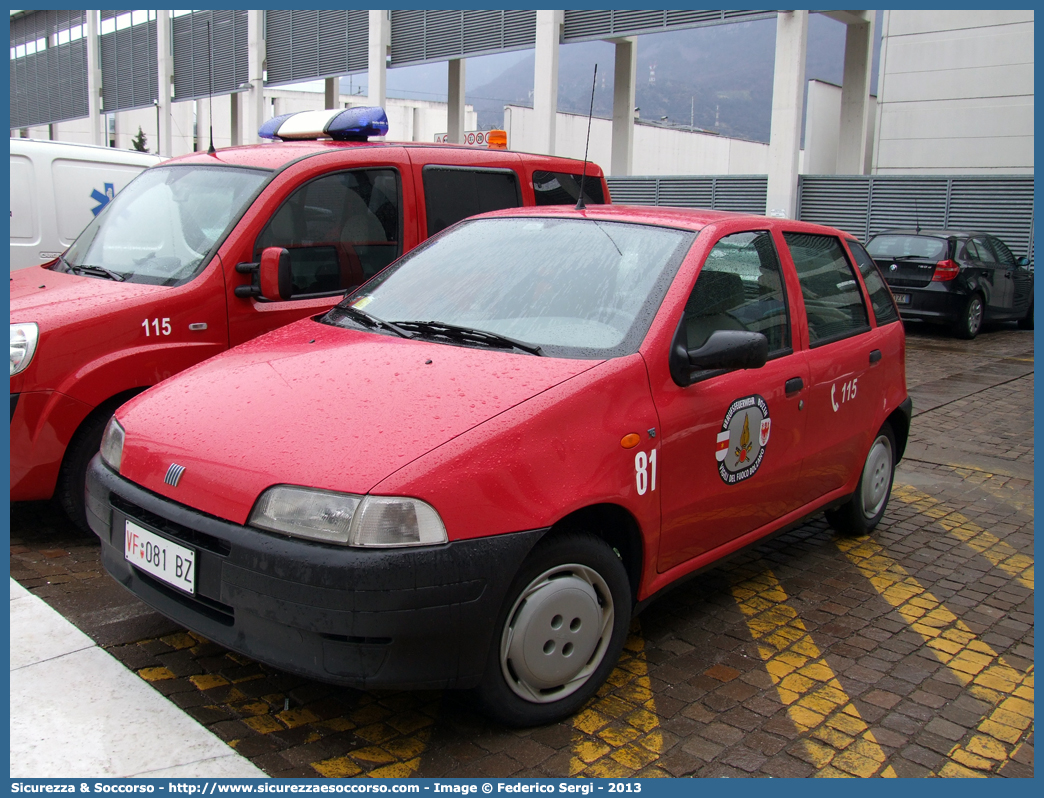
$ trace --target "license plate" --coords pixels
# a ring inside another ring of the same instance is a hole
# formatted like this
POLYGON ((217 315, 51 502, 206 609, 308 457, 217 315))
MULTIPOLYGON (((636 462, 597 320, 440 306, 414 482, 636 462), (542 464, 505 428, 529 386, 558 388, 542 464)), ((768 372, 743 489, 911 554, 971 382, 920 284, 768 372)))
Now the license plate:
POLYGON ((911 295, 907 294, 893 294, 894 298, 897 304, 909 305, 911 300, 911 295))
POLYGON ((125 523, 125 559, 136 567, 189 594, 195 594, 195 552, 151 532, 128 520, 125 523))

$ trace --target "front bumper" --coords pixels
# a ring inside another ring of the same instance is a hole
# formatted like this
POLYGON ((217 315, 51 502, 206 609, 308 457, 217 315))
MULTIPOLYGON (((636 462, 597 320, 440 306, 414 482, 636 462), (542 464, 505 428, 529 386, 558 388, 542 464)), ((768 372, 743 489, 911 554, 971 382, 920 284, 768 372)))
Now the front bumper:
POLYGON ((115 474, 95 456, 87 476, 87 518, 102 544, 102 562, 109 574, 153 608, 219 644, 276 667, 326 682, 362 688, 431 688, 476 686, 484 671, 496 620, 512 578, 525 556, 546 530, 529 531, 413 549, 360 549, 307 542, 270 534, 205 515, 149 492, 115 474), (131 566, 122 554, 126 519, 196 551, 196 596, 184 593, 131 566))
POLYGON ((901 317, 905 319, 944 323, 955 322, 961 318, 969 294, 951 288, 948 283, 934 282, 925 287, 889 286, 894 295, 907 295, 911 298, 909 304, 896 303, 901 317))

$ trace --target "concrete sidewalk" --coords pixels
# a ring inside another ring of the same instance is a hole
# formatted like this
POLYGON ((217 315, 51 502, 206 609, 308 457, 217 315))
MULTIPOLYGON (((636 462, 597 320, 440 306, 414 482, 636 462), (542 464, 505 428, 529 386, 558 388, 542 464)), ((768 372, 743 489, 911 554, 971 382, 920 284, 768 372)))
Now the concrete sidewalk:
POLYGON ((11 673, 10 777, 14 778, 53 777, 131 777, 202 778, 267 777, 264 773, 153 689, 44 602, 11 579, 10 631, 11 673))

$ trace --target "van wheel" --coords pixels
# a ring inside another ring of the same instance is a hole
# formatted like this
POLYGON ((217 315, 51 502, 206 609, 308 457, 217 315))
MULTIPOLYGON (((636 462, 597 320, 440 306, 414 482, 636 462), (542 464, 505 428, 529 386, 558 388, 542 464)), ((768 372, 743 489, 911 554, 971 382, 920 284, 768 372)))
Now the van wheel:
POLYGON ((87 521, 85 505, 85 488, 86 476, 89 464, 94 455, 98 453, 104 430, 115 408, 109 408, 102 412, 97 412, 84 423, 77 432, 66 451, 58 477, 55 495, 62 509, 70 520, 83 531, 91 531, 87 521))
POLYGON ((982 296, 975 292, 967 299, 961 314, 954 327, 954 333, 956 337, 968 340, 975 338, 981 330, 984 313, 984 308, 982 296))
POLYGON ((540 543, 525 560, 512 585, 499 616, 483 680, 475 692, 484 714, 508 726, 523 727, 547 724, 566 718, 580 708, 605 681, 618 659, 629 628, 632 606, 629 580, 621 560, 605 542, 587 533, 570 532, 540 543))
POLYGON ((860 536, 868 534, 877 526, 886 511, 894 476, 896 444, 890 425, 886 423, 880 430, 871 446, 855 493, 840 507, 826 512, 827 521, 839 534, 847 536, 860 536))

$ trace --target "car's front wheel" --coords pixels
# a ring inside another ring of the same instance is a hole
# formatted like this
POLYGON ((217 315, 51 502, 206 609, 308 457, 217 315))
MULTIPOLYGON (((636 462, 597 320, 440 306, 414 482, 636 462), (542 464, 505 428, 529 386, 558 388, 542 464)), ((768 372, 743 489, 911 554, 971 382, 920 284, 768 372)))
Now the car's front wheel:
POLYGON ((568 532, 540 542, 525 560, 508 593, 498 621, 483 680, 475 693, 485 714, 509 726, 526 727, 559 721, 578 710, 607 678, 618 659, 627 634, 632 610, 631 590, 626 570, 614 550, 596 536, 580 532, 568 532))
POLYGON ((896 444, 890 425, 886 423, 877 434, 870 448, 855 492, 842 506, 826 512, 827 521, 839 534, 854 536, 866 535, 876 527, 884 515, 890 495, 894 475, 896 444))
POLYGON ((966 301, 961 314, 954 327, 954 333, 957 337, 969 340, 975 338, 981 330, 984 313, 984 305, 982 296, 975 292, 966 301))

